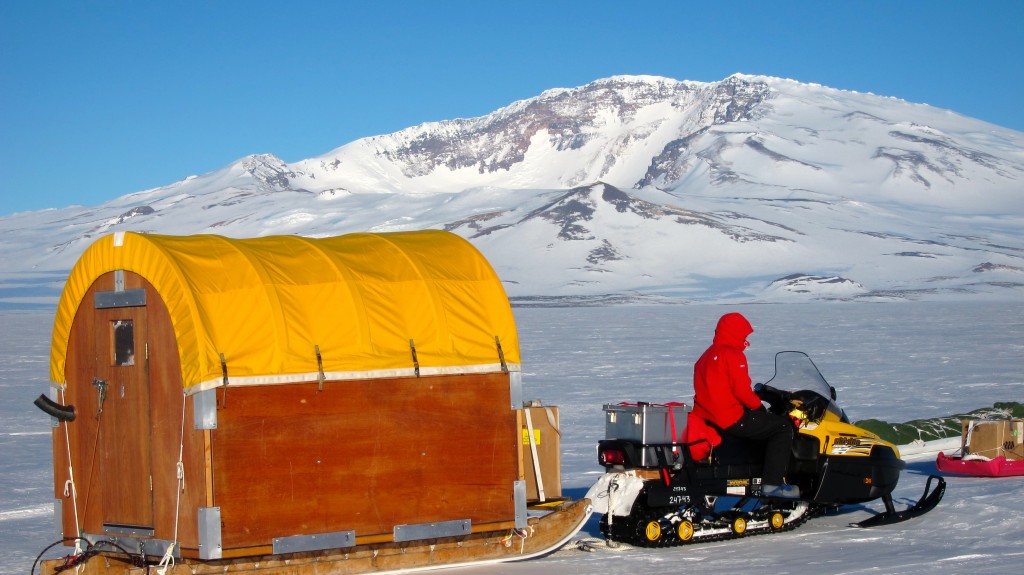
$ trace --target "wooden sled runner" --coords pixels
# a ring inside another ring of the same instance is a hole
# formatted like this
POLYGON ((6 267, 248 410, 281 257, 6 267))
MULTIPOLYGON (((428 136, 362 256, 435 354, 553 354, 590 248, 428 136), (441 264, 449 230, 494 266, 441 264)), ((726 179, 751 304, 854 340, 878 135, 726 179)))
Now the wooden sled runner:
MULTIPOLYGON (((524 529, 474 534, 464 537, 451 537, 406 544, 399 543, 365 544, 350 548, 212 561, 185 559, 168 566, 166 575, 347 575, 417 571, 531 559, 552 553, 570 541, 582 528, 591 514, 590 500, 561 503, 542 516, 530 518, 528 526, 524 529)), ((142 567, 131 565, 121 553, 101 553, 82 564, 76 573, 83 575, 143 575, 154 572, 157 567, 142 567)), ((66 564, 66 559, 55 559, 42 563, 41 575, 53 575, 66 564)))

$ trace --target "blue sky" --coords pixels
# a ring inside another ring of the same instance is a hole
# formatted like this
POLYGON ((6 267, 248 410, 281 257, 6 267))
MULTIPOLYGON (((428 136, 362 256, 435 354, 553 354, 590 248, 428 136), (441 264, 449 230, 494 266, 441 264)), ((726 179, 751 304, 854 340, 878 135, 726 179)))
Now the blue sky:
POLYGON ((172 2, 0 0, 0 216, 20 211, 94 204, 220 168, 248 154, 271 153, 289 162, 315 157, 358 138, 388 133, 425 122, 479 116, 551 88, 579 86, 615 74, 650 74, 683 80, 718 81, 736 72, 776 76, 925 103, 1024 131, 1024 43, 1021 39, 1024 1, 740 1, 719 2, 655 1, 435 1, 343 2, 188 1, 172 2))

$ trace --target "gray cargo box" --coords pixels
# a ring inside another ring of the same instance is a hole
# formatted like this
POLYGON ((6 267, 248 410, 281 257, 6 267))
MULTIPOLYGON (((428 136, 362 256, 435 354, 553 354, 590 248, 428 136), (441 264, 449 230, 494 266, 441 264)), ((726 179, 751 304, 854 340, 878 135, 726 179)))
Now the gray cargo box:
MULTIPOLYGON (((647 445, 661 445, 684 442, 687 415, 691 407, 684 404, 656 404, 640 402, 636 404, 605 404, 603 408, 605 412, 605 439, 615 439, 628 440, 647 445)), ((641 456, 641 465, 645 467, 655 467, 666 464, 671 465, 682 462, 682 448, 664 450, 660 450, 666 454, 664 462, 659 461, 657 447, 648 447, 643 450, 641 456)))

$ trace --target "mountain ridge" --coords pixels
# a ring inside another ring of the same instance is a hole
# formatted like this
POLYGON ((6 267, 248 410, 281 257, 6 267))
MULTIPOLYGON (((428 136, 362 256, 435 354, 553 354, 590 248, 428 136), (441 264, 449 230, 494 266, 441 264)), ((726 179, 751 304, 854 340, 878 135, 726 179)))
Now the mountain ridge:
MULTIPOLYGON (((486 255, 514 298, 625 299, 685 301, 874 300, 967 297, 1019 297, 1024 286, 1024 185, 1024 134, 922 104, 764 76, 736 74, 721 81, 704 83, 649 76, 614 76, 574 88, 555 88, 479 117, 425 123, 392 133, 356 140, 317 157, 289 163, 271 154, 251 154, 213 172, 115 198, 98 206, 28 212, 0 218, 0 256, 8 263, 7 278, 68 270, 85 247, 101 235, 119 230, 177 234, 215 233, 239 238, 272 234, 334 235, 348 232, 440 228, 465 236, 486 255)), ((0 303, 22 301, 29 285, 19 278, 0 288, 0 303)))

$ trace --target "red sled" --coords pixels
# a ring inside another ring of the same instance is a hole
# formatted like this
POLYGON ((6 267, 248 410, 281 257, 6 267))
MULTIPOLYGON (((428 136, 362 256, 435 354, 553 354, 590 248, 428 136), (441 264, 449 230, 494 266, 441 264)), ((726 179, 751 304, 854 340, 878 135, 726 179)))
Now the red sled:
POLYGON ((990 459, 964 459, 960 457, 948 456, 939 451, 936 462, 937 469, 949 473, 987 477, 999 477, 1024 476, 1024 460, 1008 460, 1003 455, 990 459))

